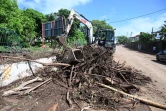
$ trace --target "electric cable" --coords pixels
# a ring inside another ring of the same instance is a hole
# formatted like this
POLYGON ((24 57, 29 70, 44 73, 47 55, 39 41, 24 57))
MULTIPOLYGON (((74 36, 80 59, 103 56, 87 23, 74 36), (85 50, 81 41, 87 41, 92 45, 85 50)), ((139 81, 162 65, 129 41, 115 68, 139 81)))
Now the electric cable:
POLYGON ((166 8, 153 12, 146 14, 135 17, 130 18, 122 20, 115 21, 113 22, 108 22, 110 23, 114 23, 126 21, 133 19, 139 18, 145 16, 153 14, 161 11, 166 10, 166 8))

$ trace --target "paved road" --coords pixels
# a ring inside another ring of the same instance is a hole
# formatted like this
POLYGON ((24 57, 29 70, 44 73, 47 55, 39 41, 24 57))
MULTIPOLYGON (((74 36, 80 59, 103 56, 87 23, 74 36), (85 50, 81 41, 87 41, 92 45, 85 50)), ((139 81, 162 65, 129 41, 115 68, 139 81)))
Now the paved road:
MULTIPOLYGON (((157 62, 156 59, 155 55, 152 55, 143 53, 136 51, 134 51, 124 47, 125 46, 117 46, 117 49, 114 55, 114 60, 117 61, 122 62, 126 61, 126 66, 130 66, 135 68, 139 70, 142 70, 143 74, 151 78, 153 82, 153 83, 147 86, 141 88, 141 93, 137 95, 139 95, 152 100, 160 103, 166 105, 166 63, 164 62, 157 62)), ((159 111, 159 109, 151 108, 155 111, 159 111)))

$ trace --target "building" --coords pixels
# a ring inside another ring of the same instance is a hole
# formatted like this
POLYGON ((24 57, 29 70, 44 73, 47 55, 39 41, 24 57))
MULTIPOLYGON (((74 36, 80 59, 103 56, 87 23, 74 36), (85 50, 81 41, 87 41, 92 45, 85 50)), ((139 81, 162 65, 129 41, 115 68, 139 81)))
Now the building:
POLYGON ((140 33, 137 33, 132 36, 130 37, 129 38, 131 42, 135 42, 139 40, 140 33))

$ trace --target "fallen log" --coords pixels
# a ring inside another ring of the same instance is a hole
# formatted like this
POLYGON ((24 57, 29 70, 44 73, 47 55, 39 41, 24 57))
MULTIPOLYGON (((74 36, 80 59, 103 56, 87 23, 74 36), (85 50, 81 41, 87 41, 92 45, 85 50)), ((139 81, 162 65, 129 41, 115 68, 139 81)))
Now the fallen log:
POLYGON ((28 94, 32 91, 36 89, 46 83, 47 83, 53 79, 51 78, 50 78, 45 81, 34 87, 24 92, 26 93, 23 94, 28 94))
POLYGON ((7 96, 15 94, 20 94, 21 92, 20 91, 32 88, 30 87, 25 87, 25 86, 34 82, 41 81, 43 81, 43 79, 39 77, 37 77, 33 79, 23 83, 24 84, 22 84, 15 88, 4 92, 2 96, 7 96))
POLYGON ((117 92, 123 95, 125 95, 125 96, 130 98, 139 100, 139 101, 144 103, 158 108, 165 109, 166 111, 166 105, 163 105, 152 101, 148 100, 135 96, 131 95, 119 90, 104 84, 100 83, 95 83, 101 86, 112 90, 113 91, 117 92))
POLYGON ((25 58, 19 57, 3 56, 0 56, 0 58, 4 58, 15 59, 27 61, 29 61, 41 64, 44 66, 70 66, 70 64, 62 63, 46 63, 38 62, 38 61, 25 58))

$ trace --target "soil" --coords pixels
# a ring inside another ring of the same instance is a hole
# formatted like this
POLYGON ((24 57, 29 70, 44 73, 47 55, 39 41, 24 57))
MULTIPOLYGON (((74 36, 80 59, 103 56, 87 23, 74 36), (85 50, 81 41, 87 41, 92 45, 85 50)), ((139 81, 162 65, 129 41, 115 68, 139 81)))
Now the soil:
MULTIPOLYGON (((114 55, 114 60, 116 61, 120 61, 121 63, 125 61, 126 62, 126 66, 134 67, 135 68, 142 71, 144 73, 141 73, 151 78, 152 79, 152 83, 147 85, 148 86, 142 86, 140 92, 137 93, 137 95, 151 100, 157 102, 161 104, 166 105, 166 79, 165 81, 166 75, 166 63, 162 61, 160 62, 156 61, 156 56, 152 54, 148 54, 137 51, 131 50, 123 46, 117 46, 117 49, 114 55)), ((157 108, 151 107, 152 111, 164 111, 162 110, 157 108)))
MULTIPOLYGON (((68 104, 66 102, 66 89, 62 87, 60 87, 52 82, 49 83, 42 86, 41 87, 30 94, 25 96, 21 96, 15 95, 8 97, 4 97, 0 96, 0 110, 3 111, 48 111, 53 105, 58 104, 58 108, 57 111, 63 111, 69 108, 68 104)), ((24 80, 19 80, 15 82, 9 86, 2 88, 0 94, 1 95, 4 90, 9 90, 21 83, 21 82, 29 80, 35 77, 27 77, 29 78, 24 78, 24 80)))

